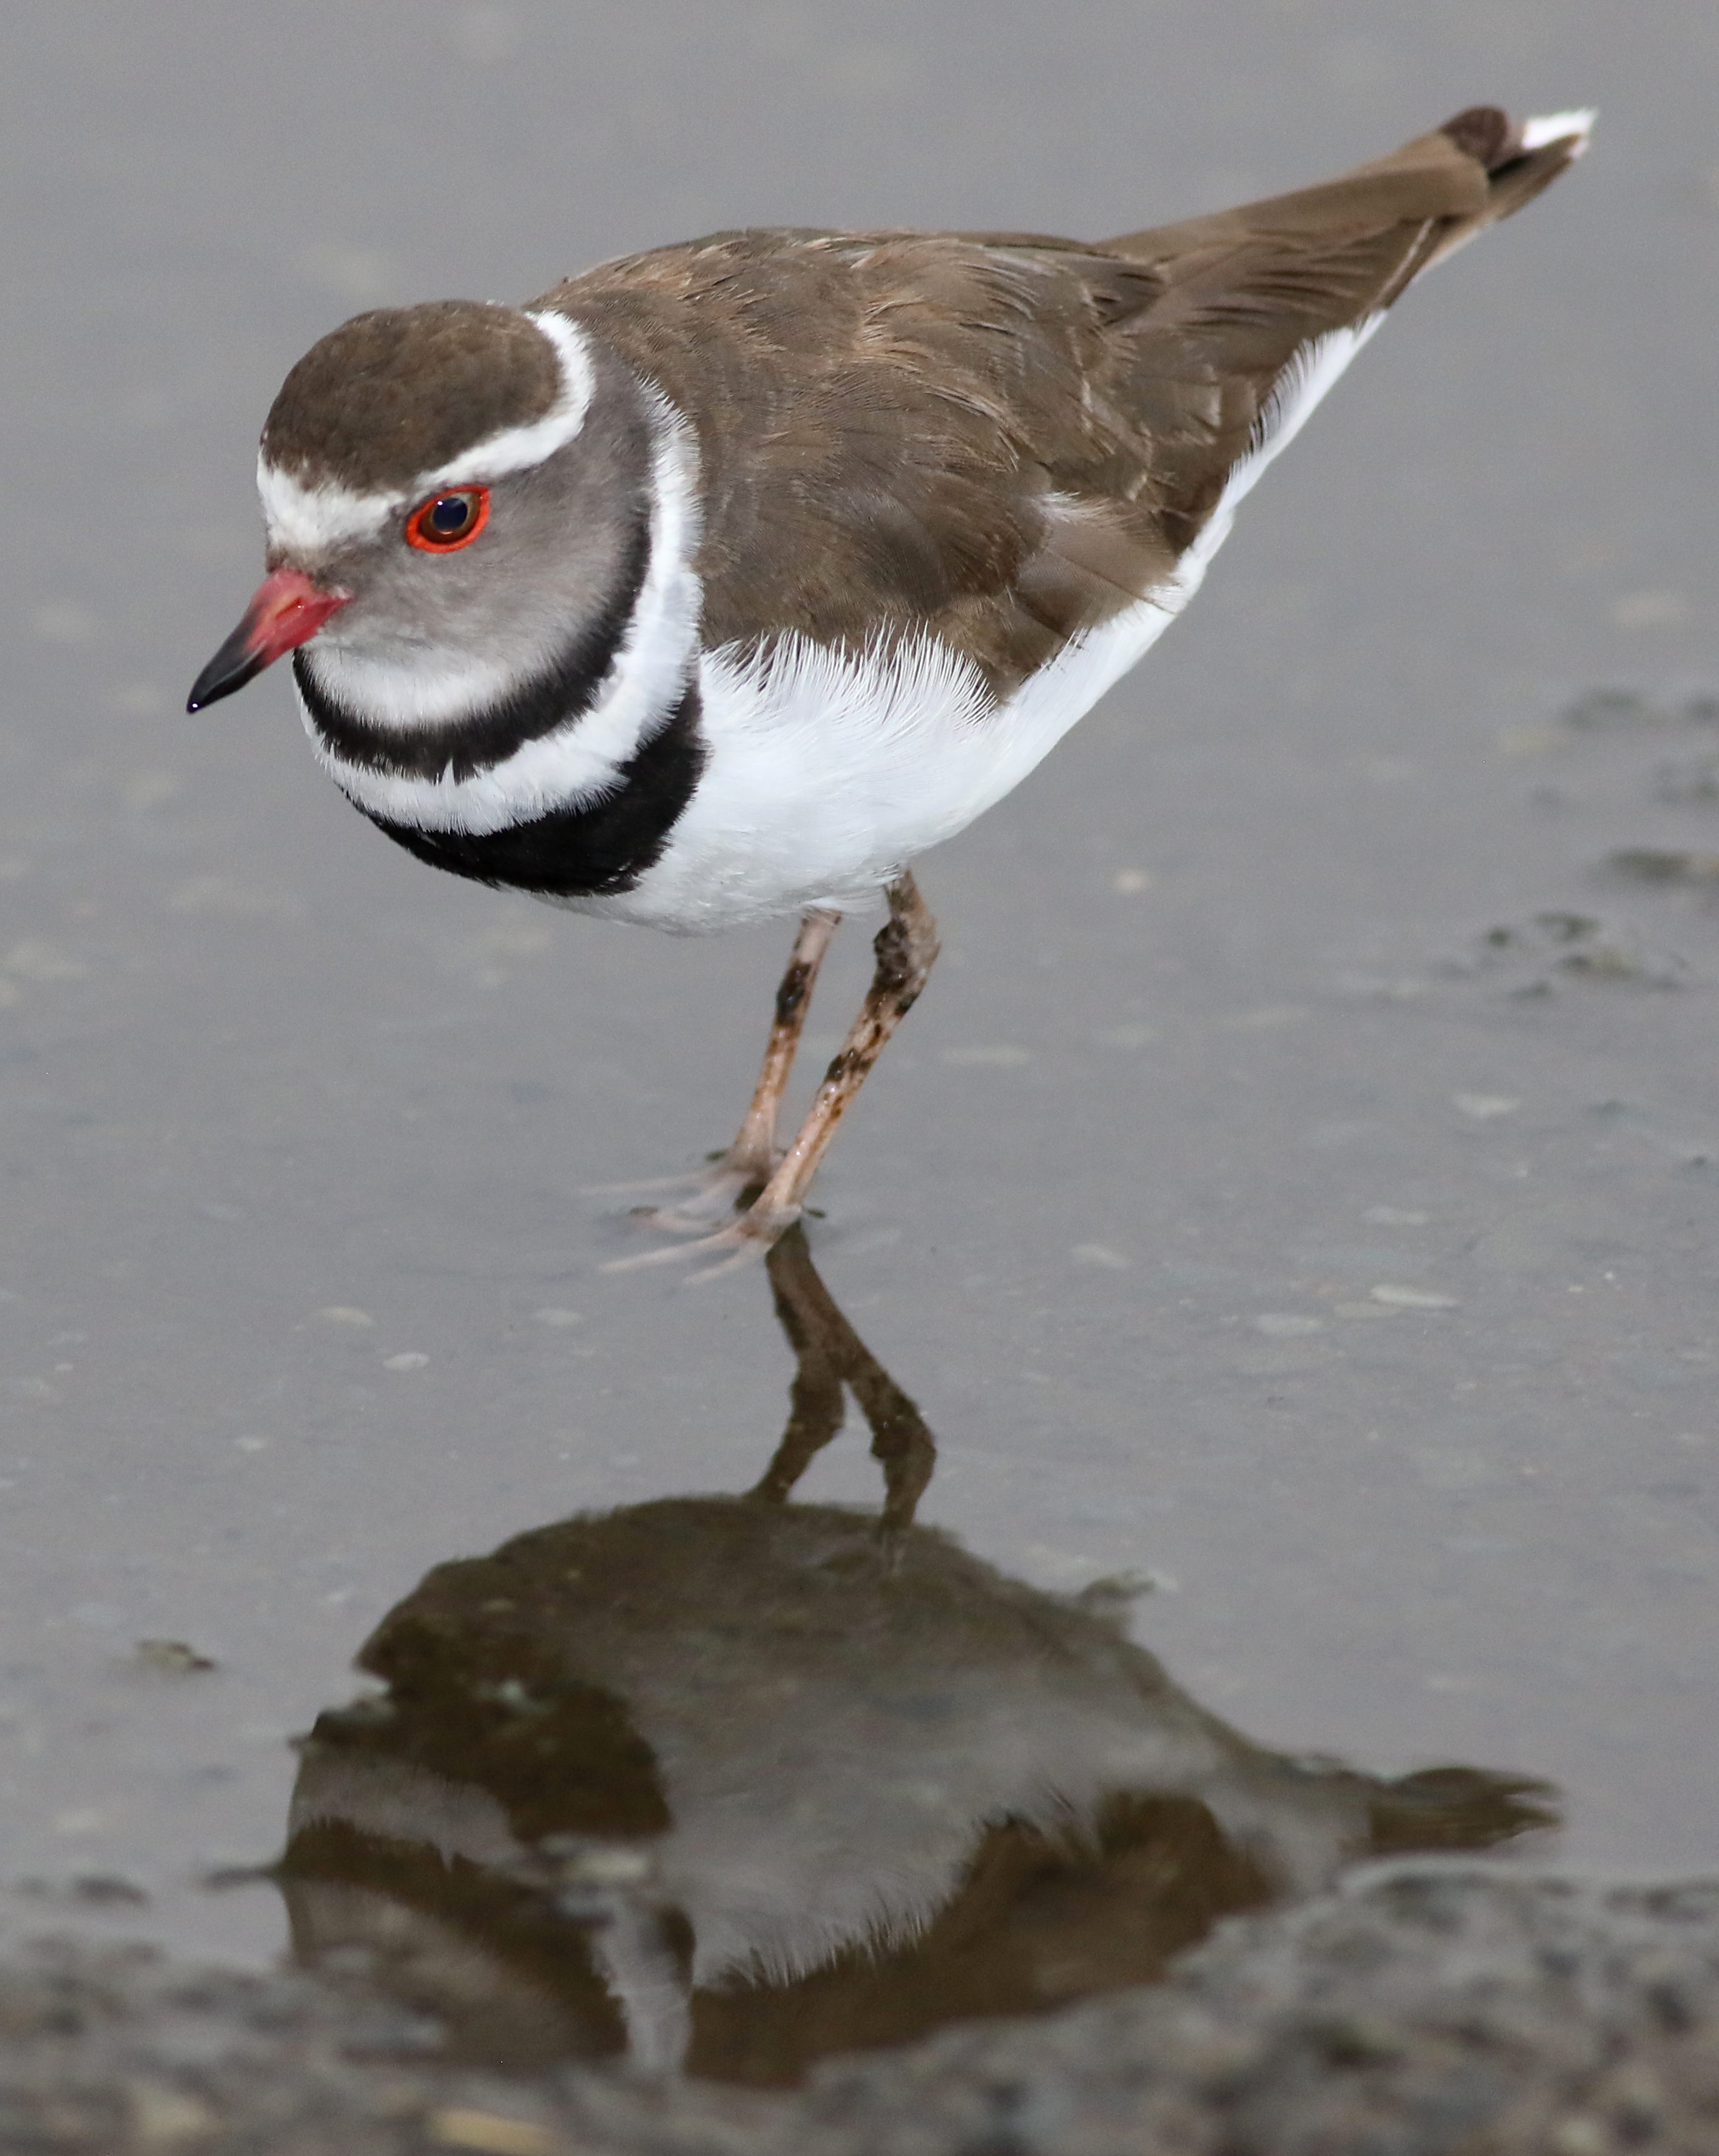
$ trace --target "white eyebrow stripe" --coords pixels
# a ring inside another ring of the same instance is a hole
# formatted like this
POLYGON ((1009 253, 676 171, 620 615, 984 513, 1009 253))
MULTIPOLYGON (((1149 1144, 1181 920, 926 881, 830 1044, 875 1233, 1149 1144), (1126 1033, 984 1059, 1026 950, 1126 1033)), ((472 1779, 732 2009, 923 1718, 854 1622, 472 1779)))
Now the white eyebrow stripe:
POLYGON ((270 466, 259 451, 257 471, 257 484, 269 540, 294 556, 312 555, 342 544, 374 536, 408 497, 396 492, 362 494, 329 480, 308 486, 290 474, 270 466))
POLYGON ((435 492, 506 475, 541 464, 577 436, 583 426, 594 392, 595 376, 587 340, 580 327, 565 316, 544 309, 526 316, 554 347, 560 376, 561 389, 551 410, 532 423, 501 430, 442 465, 423 473, 406 489, 362 493, 328 480, 308 485, 290 474, 270 466, 259 451, 257 485, 270 542, 293 555, 308 556, 374 536, 400 510, 435 492))
POLYGON ((505 429, 466 451, 446 465, 423 476, 418 490, 421 494, 487 480, 538 465, 576 437, 582 427, 594 393, 595 377, 585 334, 570 318, 545 309, 526 316, 555 348, 561 377, 561 391, 552 408, 536 422, 505 429))

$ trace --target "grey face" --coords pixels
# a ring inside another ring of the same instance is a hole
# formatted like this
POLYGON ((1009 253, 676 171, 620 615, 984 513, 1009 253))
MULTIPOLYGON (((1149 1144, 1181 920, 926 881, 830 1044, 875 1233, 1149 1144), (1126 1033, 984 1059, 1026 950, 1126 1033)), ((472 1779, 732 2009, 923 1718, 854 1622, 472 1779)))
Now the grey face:
POLYGON ((408 726, 471 711, 553 667, 630 577, 648 519, 649 440, 636 391, 615 373, 598 385, 578 434, 539 464, 485 480, 480 454, 464 488, 434 488, 389 505, 373 532, 308 548, 278 531, 270 535, 269 566, 299 568, 320 588, 350 595, 305 655, 312 672, 327 689, 379 725, 408 726), (436 541, 438 513, 446 507, 479 528, 447 545, 436 541))

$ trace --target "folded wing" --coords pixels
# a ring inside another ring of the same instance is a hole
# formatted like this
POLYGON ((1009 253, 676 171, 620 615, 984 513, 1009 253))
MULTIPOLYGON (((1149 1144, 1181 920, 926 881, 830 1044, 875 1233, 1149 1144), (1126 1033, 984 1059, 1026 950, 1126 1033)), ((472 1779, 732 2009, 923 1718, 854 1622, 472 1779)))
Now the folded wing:
POLYGON ((1394 300, 1419 273, 1547 187, 1585 147, 1588 115, 1514 126, 1501 110, 1475 107, 1386 157, 1321 185, 1210 216, 1090 244, 1021 234, 734 232, 606 265, 545 295, 619 348, 698 427, 707 492, 702 554, 707 644, 762 648, 785 633, 854 650, 931 633, 971 662, 994 695, 1003 697, 1078 635, 1151 594, 1179 605, 1221 541, 1239 498, 1297 429, 1394 300))

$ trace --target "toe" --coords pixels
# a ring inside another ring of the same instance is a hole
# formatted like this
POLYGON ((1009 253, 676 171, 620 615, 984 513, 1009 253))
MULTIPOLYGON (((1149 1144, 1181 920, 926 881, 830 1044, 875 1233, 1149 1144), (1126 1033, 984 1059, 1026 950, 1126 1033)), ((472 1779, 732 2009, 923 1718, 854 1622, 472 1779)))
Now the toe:
POLYGON ((716 1232, 678 1245, 631 1255, 607 1262, 601 1269, 606 1272, 623 1272, 708 1255, 717 1260, 689 1277, 700 1282, 741 1268, 761 1258, 802 1215, 800 1206, 775 1207, 766 1211, 755 1204, 748 1212, 716 1232))

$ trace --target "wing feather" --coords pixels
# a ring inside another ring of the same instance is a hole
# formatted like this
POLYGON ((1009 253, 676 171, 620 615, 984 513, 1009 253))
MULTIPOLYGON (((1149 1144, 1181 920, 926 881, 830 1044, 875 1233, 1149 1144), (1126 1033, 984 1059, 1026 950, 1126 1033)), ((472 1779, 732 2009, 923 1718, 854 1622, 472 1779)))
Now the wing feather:
POLYGON ((1188 590, 1220 539, 1240 494, 1293 434, 1383 312, 1422 270, 1549 184, 1586 142, 1580 115, 1552 138, 1514 129, 1502 112, 1480 107, 1351 174, 1270 200, 1094 244, 1025 234, 734 232, 606 264, 541 300, 585 321, 659 387, 699 430, 706 495, 702 553, 707 645, 758 648, 787 632, 856 653, 932 630, 1003 696, 1078 635, 1147 594, 1188 590))

